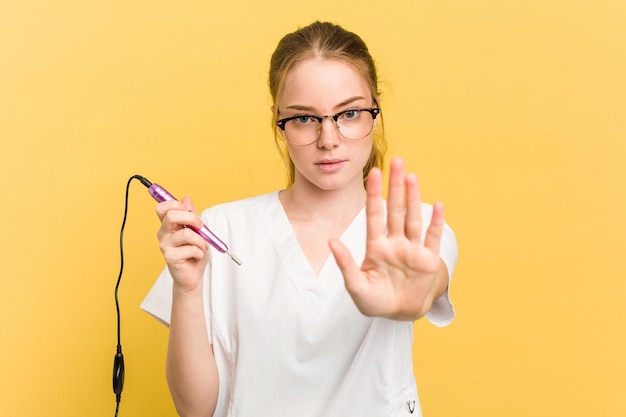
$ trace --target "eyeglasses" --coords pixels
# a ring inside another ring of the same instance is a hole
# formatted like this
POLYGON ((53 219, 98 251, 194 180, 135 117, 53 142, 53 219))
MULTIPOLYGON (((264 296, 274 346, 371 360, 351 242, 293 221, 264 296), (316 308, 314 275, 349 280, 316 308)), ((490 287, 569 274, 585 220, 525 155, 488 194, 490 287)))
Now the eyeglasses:
POLYGON ((334 120, 337 131, 344 138, 350 140, 356 140, 363 139, 372 132, 375 119, 380 112, 380 108, 358 108, 345 110, 334 115, 319 116, 311 115, 301 115, 280 119, 275 123, 279 128, 284 131, 287 141, 295 145, 304 146, 309 145, 317 141, 321 135, 322 123, 325 118, 330 118, 334 120))

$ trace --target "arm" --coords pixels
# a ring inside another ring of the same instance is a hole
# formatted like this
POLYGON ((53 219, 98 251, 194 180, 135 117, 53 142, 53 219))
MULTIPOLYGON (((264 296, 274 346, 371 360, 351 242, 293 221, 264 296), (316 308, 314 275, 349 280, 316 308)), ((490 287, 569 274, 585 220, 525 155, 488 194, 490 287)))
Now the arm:
POLYGON ((174 201, 163 202, 157 206, 157 212, 162 223, 158 235, 162 251, 173 279, 172 298, 172 305, 166 368, 167 379, 171 394, 178 413, 181 417, 209 416, 213 414, 217 403, 219 383, 218 373, 207 329, 204 311, 202 277, 209 260, 208 243, 185 226, 203 227, 201 222, 193 212, 193 206, 188 198, 181 203, 174 201))
POLYGON ((172 313, 170 327, 166 366, 166 372, 169 388, 178 413, 182 417, 201 416, 205 417, 213 415, 217 402, 219 381, 217 368, 211 345, 208 336, 205 322, 202 295, 202 286, 190 293, 174 286, 173 290, 172 313))
POLYGON ((403 161, 398 158, 392 160, 386 220, 383 207, 382 192, 382 176, 380 170, 372 169, 367 184, 367 238, 365 259, 359 268, 346 247, 337 239, 328 243, 344 276, 346 287, 360 311, 366 316, 378 316, 398 320, 417 320, 428 313, 434 301, 446 291, 448 284, 448 269, 438 254, 444 225, 443 207, 440 203, 434 204, 431 222, 424 235, 421 208, 421 200, 416 178, 413 174, 404 175, 403 161))

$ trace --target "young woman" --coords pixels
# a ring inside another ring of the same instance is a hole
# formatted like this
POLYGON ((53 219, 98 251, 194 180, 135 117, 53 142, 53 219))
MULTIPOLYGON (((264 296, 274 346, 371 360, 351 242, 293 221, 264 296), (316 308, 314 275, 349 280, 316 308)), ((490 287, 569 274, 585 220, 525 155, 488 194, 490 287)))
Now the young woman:
POLYGON ((272 57, 269 76, 276 141, 288 164, 289 185, 281 191, 209 208, 197 218, 191 200, 161 202, 156 210, 162 223, 158 236, 167 265, 141 307, 170 326, 166 373, 174 403, 181 416, 303 416, 348 417, 421 415, 412 365, 413 321, 425 316, 437 326, 447 325, 455 315, 446 290, 457 258, 456 239, 444 221, 442 204, 421 204, 416 175, 405 174, 401 158, 391 160, 387 202, 383 201, 381 169, 385 147, 375 65, 362 38, 333 24, 317 22, 283 37, 272 57), (206 223, 243 262, 241 266, 212 248, 187 226, 200 227, 206 223))

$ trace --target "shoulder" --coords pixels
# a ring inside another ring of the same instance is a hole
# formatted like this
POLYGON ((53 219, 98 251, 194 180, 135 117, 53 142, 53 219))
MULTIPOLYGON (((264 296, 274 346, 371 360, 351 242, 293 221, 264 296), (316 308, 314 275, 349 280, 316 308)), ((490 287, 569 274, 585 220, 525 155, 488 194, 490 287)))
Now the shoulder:
POLYGON ((279 191, 276 191, 268 193, 235 201, 220 203, 206 209, 201 213, 201 218, 206 219, 213 219, 227 217, 232 217, 247 216, 251 214, 257 214, 262 210, 266 210, 279 203, 278 196, 279 191))

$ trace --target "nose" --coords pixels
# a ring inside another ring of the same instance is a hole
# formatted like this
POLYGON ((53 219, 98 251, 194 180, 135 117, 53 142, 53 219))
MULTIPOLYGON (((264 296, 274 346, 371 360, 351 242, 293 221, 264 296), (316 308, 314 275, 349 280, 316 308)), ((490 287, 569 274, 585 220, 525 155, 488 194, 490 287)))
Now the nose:
POLYGON ((334 118, 326 116, 322 121, 319 127, 320 131, 319 136, 317 143, 318 148, 328 149, 333 148, 338 146, 341 141, 336 123, 333 119, 334 118))

